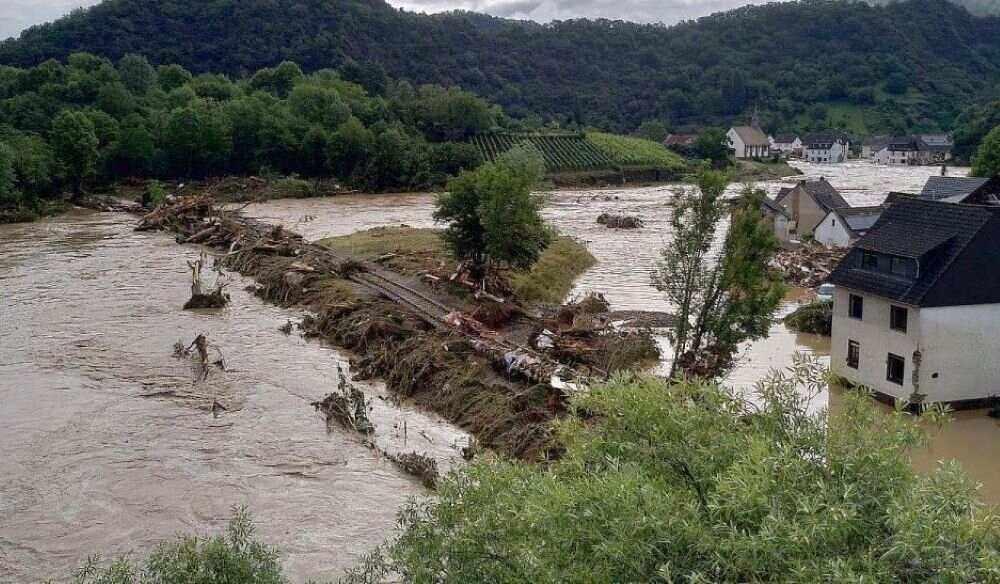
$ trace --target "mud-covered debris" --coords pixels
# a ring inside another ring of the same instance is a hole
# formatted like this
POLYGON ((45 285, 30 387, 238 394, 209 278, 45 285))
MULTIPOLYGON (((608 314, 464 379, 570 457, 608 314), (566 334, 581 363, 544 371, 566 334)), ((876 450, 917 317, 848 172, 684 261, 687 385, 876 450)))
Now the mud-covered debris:
POLYGON ((425 487, 433 489, 436 485, 440 477, 437 462, 425 454, 421 454, 414 452, 401 454, 388 454, 386 455, 404 471, 421 479, 425 487))
POLYGON ((203 252, 197 261, 187 262, 191 272, 191 297, 184 305, 183 310, 215 308, 225 307, 230 301, 230 296, 225 292, 225 288, 228 284, 221 271, 217 270, 215 286, 211 291, 205 291, 205 286, 202 274, 207 260, 207 255, 203 252))
POLYGON ((337 391, 330 394, 321 401, 312 403, 315 408, 324 414, 328 423, 335 422, 344 427, 366 435, 374 433, 375 427, 368 415, 370 407, 364 393, 348 382, 342 369, 338 366, 339 381, 337 391))
POLYGON ((620 229, 635 229, 642 228, 644 224, 642 220, 636 216, 616 214, 603 213, 597 217, 597 223, 605 226, 609 228, 620 229))
POLYGON ((781 250, 773 258, 771 265, 782 272, 786 283, 800 287, 813 288, 823 283, 829 276, 847 252, 847 248, 829 248, 816 244, 781 250))
POLYGON ((784 324, 794 331, 828 336, 832 335, 833 301, 817 301, 812 303, 801 306, 783 319, 784 324))
POLYGON ((289 320, 277 330, 281 332, 286 335, 290 335, 294 327, 294 323, 290 320, 289 320))

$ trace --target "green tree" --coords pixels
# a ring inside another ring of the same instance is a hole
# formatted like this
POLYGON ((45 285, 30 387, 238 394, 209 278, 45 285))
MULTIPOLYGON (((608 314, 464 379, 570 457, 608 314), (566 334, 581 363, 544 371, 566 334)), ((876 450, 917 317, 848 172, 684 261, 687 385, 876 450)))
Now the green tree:
POLYGON ((972 175, 980 177, 992 177, 1000 175, 1000 126, 997 126, 986 135, 979 147, 973 160, 972 175))
POLYGON ((290 93, 288 102, 292 112, 299 119, 311 123, 319 124, 328 129, 333 130, 348 120, 352 112, 334 89, 319 86, 311 84, 299 84, 290 93))
POLYGON ((127 54, 119 60, 117 67, 123 84, 133 94, 137 96, 142 96, 146 95, 156 82, 157 75, 155 70, 144 56, 133 54, 127 54))
POLYGON ((669 132, 668 128, 664 122, 660 120, 645 120, 636 131, 636 135, 642 138, 656 142, 661 143, 665 140, 669 132))
POLYGON ((721 168, 729 164, 730 160, 730 152, 726 142, 726 136, 725 131, 719 128, 709 128, 702 132, 697 138, 694 147, 694 152, 698 157, 709 161, 714 168, 721 168))
POLYGON ((127 176, 145 176, 151 169, 152 163, 155 152, 155 142, 142 117, 134 113, 126 119, 121 128, 119 138, 115 146, 113 167, 116 173, 127 176))
POLYGON ((331 138, 330 145, 328 151, 329 164, 335 175, 343 179, 349 179, 356 175, 371 151, 374 141, 374 135, 357 118, 353 116, 340 126, 331 138))
POLYGON ((510 266, 521 269, 530 267, 551 241, 552 234, 540 214, 543 200, 531 192, 544 173, 544 161, 535 149, 519 147, 511 150, 495 162, 488 163, 473 171, 466 171, 448 183, 447 191, 437 198, 434 220, 448 223, 444 236, 447 245, 458 259, 472 261, 479 272, 491 265, 510 266))
POLYGON ((161 88, 168 93, 183 86, 192 80, 192 74, 180 65, 172 64, 170 65, 162 65, 158 68, 157 73, 158 80, 161 88))
POLYGON ((172 170, 182 176, 203 175, 222 171, 231 151, 230 129, 227 120, 219 108, 203 101, 196 101, 189 105, 171 112, 163 132, 163 147, 171 164, 172 170))
POLYGON ((674 349, 671 377, 680 371, 711 377, 721 374, 731 365, 733 356, 741 342, 767 336, 772 315, 783 295, 783 288, 779 278, 770 270, 769 263, 778 246, 777 240, 762 218, 761 207, 762 193, 748 187, 740 203, 734 207, 721 249, 715 247, 728 204, 722 197, 728 185, 727 175, 714 171, 704 171, 699 175, 697 191, 689 189, 679 192, 673 202, 670 243, 661 250, 661 257, 652 276, 653 283, 676 308, 677 325, 667 333, 674 349))
POLYGON ((14 156, 10 148, 7 144, 0 142, 0 208, 16 206, 21 201, 21 195, 16 186, 16 177, 14 167, 14 156))
MULTIPOLYGON (((822 367, 801 359, 792 370, 762 380, 759 404, 750 404, 720 385, 694 379, 671 384, 651 377, 619 377, 572 400, 573 416, 558 426, 556 440, 566 449, 561 459, 543 467, 519 462, 486 460, 442 480, 433 499, 411 502, 400 515, 401 535, 349 576, 348 582, 406 581, 411 582, 693 582, 993 582, 1000 569, 1000 515, 977 500, 977 487, 955 464, 943 464, 931 473, 917 474, 908 463, 911 450, 925 443, 925 430, 902 411, 886 413, 863 391, 841 395, 836 413, 811 414, 809 397, 825 386, 822 367)), ((924 425, 943 421, 940 413, 928 412, 924 425)))
POLYGON ((96 169, 99 142, 93 122, 85 113, 71 110, 62 110, 53 121, 50 138, 54 154, 73 190, 74 195, 81 194, 83 181, 92 176, 96 169))
POLYGON ((113 83, 102 86, 98 93, 96 103, 97 107, 111 116, 117 119, 122 119, 135 109, 135 101, 132 95, 122 83, 113 83))

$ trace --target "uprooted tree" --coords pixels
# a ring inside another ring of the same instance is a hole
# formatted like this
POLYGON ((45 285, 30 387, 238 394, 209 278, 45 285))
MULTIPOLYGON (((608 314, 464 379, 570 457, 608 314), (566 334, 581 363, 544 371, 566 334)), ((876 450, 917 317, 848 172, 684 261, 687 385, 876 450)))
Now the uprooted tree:
POLYGON ((718 376, 731 366, 739 343, 765 337, 768 333, 772 316, 784 293, 784 285, 768 264, 778 249, 778 241, 762 217, 761 206, 764 193, 751 187, 745 189, 741 198, 734 204, 721 198, 729 182, 725 174, 705 170, 698 178, 698 189, 681 191, 674 200, 670 242, 661 252, 661 257, 652 275, 653 283, 675 307, 677 320, 675 327, 668 332, 675 356, 670 377, 681 371, 706 377, 718 376), (728 228, 722 223, 731 207, 728 228), (722 229, 725 233, 720 247, 718 243, 722 229))
POLYGON ((531 147, 519 147, 511 150, 495 162, 485 164, 477 170, 464 172, 449 182, 447 192, 438 197, 434 217, 436 221, 448 223, 443 239, 458 260, 470 262, 475 276, 482 278, 491 267, 529 268, 552 241, 553 233, 545 224, 540 213, 544 201, 532 191, 544 174, 544 163, 539 153, 531 147))

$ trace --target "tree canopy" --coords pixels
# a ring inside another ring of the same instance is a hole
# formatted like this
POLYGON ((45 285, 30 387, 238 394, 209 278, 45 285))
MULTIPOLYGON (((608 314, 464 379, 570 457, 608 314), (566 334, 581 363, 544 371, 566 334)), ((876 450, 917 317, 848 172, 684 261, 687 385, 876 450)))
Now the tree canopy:
POLYGON ((145 57, 130 53, 115 63, 92 54, 74 53, 65 63, 51 60, 27 69, 0 67, 0 141, 12 154, 14 185, 3 198, 5 206, 31 204, 42 198, 57 198, 64 188, 78 194, 89 186, 107 184, 126 177, 172 179, 270 172, 308 176, 333 176, 350 185, 369 190, 412 189, 443 185, 448 177, 481 163, 475 148, 465 142, 470 134, 498 128, 510 122, 498 107, 464 90, 382 80, 378 96, 330 69, 307 75, 291 61, 236 80, 220 74, 192 74, 179 65, 152 66, 145 57))
POLYGON ((401 515, 402 534, 356 572, 354 582, 380 581, 388 572, 414 582, 984 582, 1000 577, 1000 515, 976 501, 976 486, 953 464, 944 464, 931 474, 919 475, 909 466, 909 450, 923 443, 925 426, 941 419, 934 411, 918 426, 902 410, 886 414, 865 392, 838 393, 836 412, 810 413, 809 398, 824 385, 823 369, 802 359, 788 372, 776 373, 759 383, 756 403, 748 403, 723 387, 704 381, 666 382, 648 377, 619 377, 574 399, 573 416, 559 426, 557 436, 566 449, 563 458, 545 467, 509 461, 482 461, 443 480, 434 499, 412 503, 401 515))
POLYGON ((973 160, 972 173, 974 176, 985 177, 991 177, 1000 176, 1000 124, 985 136, 973 160))
MULTIPOLYGON (((458 86, 488 98, 519 119, 534 115, 568 126, 626 132, 654 119, 674 127, 728 125, 758 107, 768 131, 805 131, 833 126, 874 133, 948 130, 964 107, 993 98, 1000 75, 1000 18, 978 18, 944 0, 909 0, 878 8, 859 2, 805 0, 746 7, 667 27, 606 20, 575 19, 542 25, 464 12, 424 15, 401 11, 380 0, 274 2, 175 0, 116 0, 26 31, 21 38, 0 45, 0 63, 29 67, 82 50, 117 60, 131 53, 144 53, 155 65, 178 63, 193 73, 254 74, 254 86, 283 97, 299 75, 333 67, 373 95, 384 95, 387 76, 419 85, 458 86)), ((429 109, 435 120, 457 114, 473 119, 457 102, 450 110, 429 109)), ((174 68, 166 92, 184 82, 182 72, 174 68)))

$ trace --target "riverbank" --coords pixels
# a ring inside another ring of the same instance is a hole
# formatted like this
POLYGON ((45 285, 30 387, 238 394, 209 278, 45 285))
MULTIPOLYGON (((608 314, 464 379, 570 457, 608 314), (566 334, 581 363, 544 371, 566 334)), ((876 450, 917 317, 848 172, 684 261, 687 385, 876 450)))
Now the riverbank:
POLYGON ((802 171, 790 165, 786 161, 772 162, 767 162, 748 160, 737 160, 731 171, 731 179, 735 182, 775 181, 784 179, 788 177, 803 175, 802 171))
MULTIPOLYGON (((279 305, 304 307, 311 313, 299 326, 305 335, 323 339, 353 352, 352 367, 358 379, 383 378, 391 394, 429 409, 474 435, 483 447, 528 461, 549 460, 559 449, 551 440, 551 422, 563 414, 576 380, 628 368, 658 357, 656 344, 648 333, 619 331, 601 316, 609 310, 607 303, 589 301, 567 306, 548 316, 534 315, 518 302, 479 294, 458 276, 446 276, 454 268, 441 258, 437 233, 403 228, 381 229, 326 241, 326 246, 309 243, 294 233, 216 209, 208 196, 179 198, 145 217, 138 228, 178 231, 180 242, 198 243, 226 251, 221 265, 256 280, 255 294, 279 305), (455 293, 455 286, 466 287, 464 293, 455 293), (404 242, 422 247, 402 248, 404 242), (351 254, 334 252, 337 246, 351 254)), ((566 286, 590 264, 588 253, 572 240, 565 237, 559 245, 550 246, 523 288, 548 287, 549 276, 566 286)))

